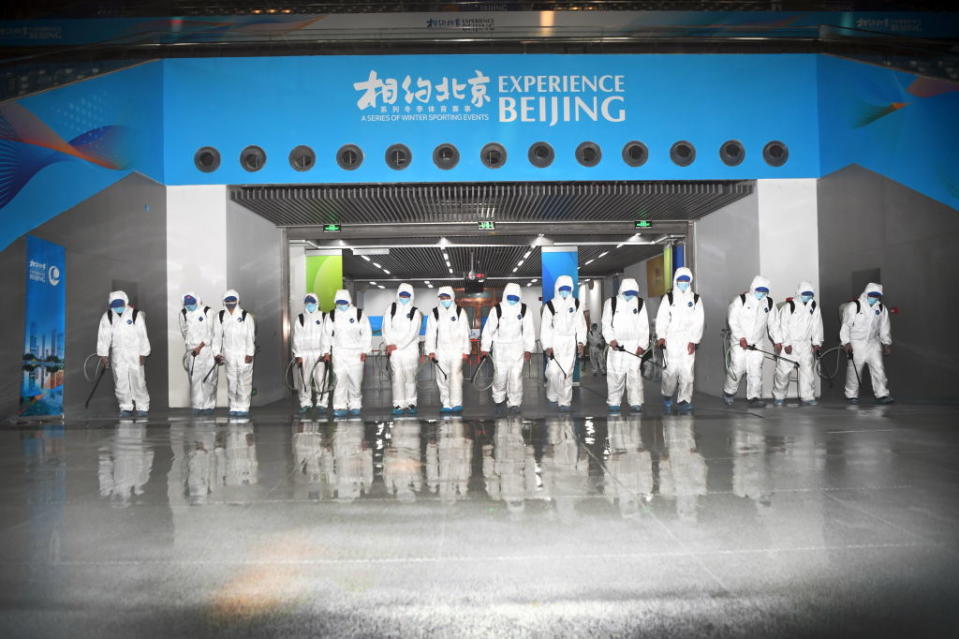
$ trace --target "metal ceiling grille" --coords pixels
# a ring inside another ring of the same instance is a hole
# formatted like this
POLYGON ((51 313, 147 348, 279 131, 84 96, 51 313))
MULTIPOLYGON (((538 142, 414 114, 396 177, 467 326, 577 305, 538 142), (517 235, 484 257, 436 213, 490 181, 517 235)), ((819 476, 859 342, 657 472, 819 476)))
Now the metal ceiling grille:
POLYGON ((607 221, 628 221, 641 218, 653 220, 693 220, 750 194, 753 189, 752 181, 632 182, 564 182, 441 184, 238 186, 232 188, 232 199, 281 227, 316 226, 335 223, 345 225, 423 223, 467 223, 489 220, 502 222, 607 221))

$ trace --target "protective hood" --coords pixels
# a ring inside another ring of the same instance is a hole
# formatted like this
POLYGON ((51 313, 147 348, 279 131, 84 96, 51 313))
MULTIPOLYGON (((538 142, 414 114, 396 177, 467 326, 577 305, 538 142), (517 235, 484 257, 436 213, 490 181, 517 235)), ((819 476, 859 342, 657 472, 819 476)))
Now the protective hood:
POLYGON ((122 300, 125 305, 129 306, 129 300, 127 294, 121 290, 110 292, 108 299, 108 306, 115 300, 122 300))
POLYGON ((692 288, 693 276, 692 272, 689 268, 685 267, 679 267, 674 274, 673 283, 673 287, 675 288, 680 276, 686 275, 689 278, 690 288, 692 288))
POLYGON ((626 291, 636 291, 638 295, 639 288, 637 281, 633 278, 626 278, 621 281, 618 293, 621 297, 626 291))
POLYGON ((506 285, 503 292, 503 300, 504 302, 509 295, 513 295, 517 296, 522 297, 521 290, 519 284, 510 282, 506 285))
POLYGON ((452 300, 455 300, 455 294, 453 288, 449 286, 441 286, 438 290, 437 297, 444 294, 449 295, 452 300))
POLYGON ((757 288, 764 287, 767 289, 770 289, 770 280, 760 275, 756 275, 753 279, 750 286, 750 292, 754 292, 757 288))
POLYGON ((338 289, 334 296, 334 303, 340 300, 347 300, 352 306, 352 298, 348 290, 344 289, 338 289))
POLYGON ((867 298, 869 293, 879 293, 881 296, 883 293, 883 286, 880 284, 871 282, 867 284, 864 290, 860 296, 861 300, 867 298))
POLYGON ((400 293, 407 292, 410 294, 410 304, 412 304, 415 297, 415 293, 413 288, 410 284, 406 283, 401 283, 398 287, 396 294, 397 301, 399 301, 399 297, 400 293))
POLYGON ((222 299, 224 300, 229 297, 235 297, 237 300, 237 306, 239 306, 240 301, 240 297, 237 291, 233 289, 228 289, 224 294, 222 299))
MULTIPOLYGON (((560 287, 567 286, 573 289, 573 281, 571 276, 565 275, 560 275, 556 280, 554 284, 554 297, 560 297, 560 287)), ((575 291, 571 291, 571 296, 575 295, 575 291)))
POLYGON ((808 291, 812 292, 814 295, 816 292, 814 286, 811 282, 805 281, 801 281, 798 286, 795 295, 796 299, 800 299, 803 292, 808 291))
POLYGON ((196 300, 196 304, 199 308, 203 306, 202 301, 198 294, 193 291, 186 291, 181 297, 181 302, 188 296, 192 297, 196 300))

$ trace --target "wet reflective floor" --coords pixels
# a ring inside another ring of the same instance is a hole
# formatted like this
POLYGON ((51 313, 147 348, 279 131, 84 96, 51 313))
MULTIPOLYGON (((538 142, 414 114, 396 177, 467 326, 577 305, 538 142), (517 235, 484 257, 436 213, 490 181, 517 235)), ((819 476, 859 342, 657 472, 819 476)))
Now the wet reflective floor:
POLYGON ((176 411, 141 422, 106 420, 56 426, 7 428, 0 433, 0 637, 378 636, 597 636, 646 634, 662 636, 954 636, 959 622, 959 408, 936 406, 848 407, 836 405, 755 413, 721 408, 715 400, 700 398, 696 417, 535 416, 323 421, 290 419, 287 406, 258 410, 250 421, 192 418, 176 411))

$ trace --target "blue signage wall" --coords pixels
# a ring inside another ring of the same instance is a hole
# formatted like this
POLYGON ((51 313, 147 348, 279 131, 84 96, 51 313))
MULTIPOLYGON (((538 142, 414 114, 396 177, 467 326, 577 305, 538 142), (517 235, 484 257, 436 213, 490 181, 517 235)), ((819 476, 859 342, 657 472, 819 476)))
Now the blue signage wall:
POLYGON ((811 55, 437 55, 166 59, 0 104, 0 154, 7 169, 0 172, 0 250, 23 234, 135 171, 166 184, 246 184, 578 180, 684 180, 818 177, 856 162, 959 210, 959 85, 830 57, 811 55), (461 157, 454 169, 442 170, 432 162, 432 151, 441 143, 455 144, 461 157), (218 169, 206 174, 194 166, 194 153, 204 145, 218 148, 222 159, 218 169), (790 153, 784 166, 774 168, 762 160, 762 147, 773 139, 787 144, 790 153), (287 157, 298 144, 313 148, 317 163, 308 171, 294 171, 287 157), (250 144, 266 151, 266 165, 253 173, 240 167, 239 153, 250 144), (555 159, 546 169, 533 166, 527 156, 531 144, 543 141, 554 147, 555 159), (745 161, 731 168, 719 159, 720 144, 736 139, 745 146, 745 161), (649 159, 640 167, 629 166, 621 156, 625 143, 636 140, 648 146, 649 159), (335 152, 346 143, 360 148, 364 160, 354 171, 338 167, 335 152), (388 146, 406 144, 413 159, 403 171, 389 168, 384 160, 388 146), (678 140, 696 147, 695 162, 683 168, 670 159, 669 149, 678 140), (495 141, 507 151, 501 168, 488 168, 480 161, 481 148, 495 141), (582 166, 575 158, 576 147, 587 141, 598 145, 602 155, 596 166, 582 166))
POLYGON ((28 235, 27 242, 26 287, 24 351, 22 371, 19 414, 37 416, 59 415, 63 414, 63 388, 65 345, 65 297, 66 283, 65 252, 62 246, 28 235))

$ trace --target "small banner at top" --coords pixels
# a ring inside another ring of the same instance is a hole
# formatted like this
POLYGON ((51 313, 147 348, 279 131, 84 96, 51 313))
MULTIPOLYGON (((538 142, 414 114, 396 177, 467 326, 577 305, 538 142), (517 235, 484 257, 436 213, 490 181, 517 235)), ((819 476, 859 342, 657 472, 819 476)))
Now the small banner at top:
POLYGON ((63 414, 63 394, 65 343, 65 250, 62 246, 31 236, 27 236, 24 342, 19 414, 26 416, 54 416, 63 414))

